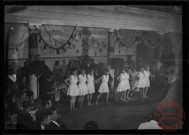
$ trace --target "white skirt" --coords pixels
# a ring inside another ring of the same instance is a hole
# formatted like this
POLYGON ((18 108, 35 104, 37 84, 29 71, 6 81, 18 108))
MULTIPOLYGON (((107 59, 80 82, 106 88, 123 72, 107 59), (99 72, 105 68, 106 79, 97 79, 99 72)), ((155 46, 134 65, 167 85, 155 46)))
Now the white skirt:
POLYGON ((131 88, 130 87, 129 81, 122 81, 118 84, 117 91, 118 92, 120 92, 125 91, 131 88))
POLYGON ((79 89, 77 85, 78 84, 70 84, 68 88, 67 95, 74 96, 78 96, 79 94, 79 89))
POLYGON ((144 79, 140 79, 138 82, 137 88, 145 88, 146 86, 146 80, 144 79))
POLYGON ((150 81, 148 77, 146 80, 146 87, 150 87, 150 81))
POLYGON ((99 91, 97 91, 101 93, 105 93, 109 92, 109 90, 108 83, 101 83, 100 88, 99 86, 99 91))
POLYGON ((88 93, 88 88, 86 84, 87 83, 79 83, 78 87, 79 89, 79 95, 82 96, 89 94, 88 93))
POLYGON ((87 84, 88 90, 88 94, 92 94, 95 93, 95 87, 93 82, 91 82, 87 84))

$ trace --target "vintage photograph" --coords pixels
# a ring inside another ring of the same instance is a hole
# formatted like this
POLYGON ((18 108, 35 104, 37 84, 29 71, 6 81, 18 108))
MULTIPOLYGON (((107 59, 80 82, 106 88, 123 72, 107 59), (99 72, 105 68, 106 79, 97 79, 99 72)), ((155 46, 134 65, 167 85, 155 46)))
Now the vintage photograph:
POLYGON ((109 130, 162 130, 166 132, 170 132, 183 129, 185 114, 183 106, 182 55, 183 37, 182 28, 182 5, 173 5, 4 5, 4 35, 5 57, 7 64, 6 87, 4 94, 4 130, 109 130))

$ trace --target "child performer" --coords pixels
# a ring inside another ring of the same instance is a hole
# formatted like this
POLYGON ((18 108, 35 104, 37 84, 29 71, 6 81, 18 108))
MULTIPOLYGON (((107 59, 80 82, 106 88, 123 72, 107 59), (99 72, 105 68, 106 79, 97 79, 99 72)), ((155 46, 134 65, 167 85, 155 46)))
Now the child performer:
POLYGON ((81 72, 82 73, 78 76, 79 80, 79 86, 78 84, 79 90, 79 97, 80 95, 79 99, 79 103, 81 108, 83 107, 84 97, 84 96, 88 94, 88 88, 86 84, 86 82, 87 78, 85 73, 85 69, 82 69, 81 72))
POLYGON ((107 69, 105 72, 104 70, 104 75, 102 76, 97 80, 95 81, 98 81, 102 79, 102 82, 100 86, 98 91, 99 93, 98 97, 97 95, 96 105, 98 105, 98 101, 100 98, 102 94, 102 93, 106 93, 107 94, 106 97, 106 102, 109 103, 108 98, 109 100, 109 86, 108 88, 109 74, 108 76, 109 72, 107 69))
POLYGON ((117 101, 121 92, 122 92, 121 99, 122 100, 124 100, 125 102, 126 90, 130 89, 129 80, 129 73, 128 75, 125 71, 125 69, 123 69, 122 72, 118 78, 118 80, 120 80, 119 84, 118 85, 117 90, 118 94, 116 100, 117 101))
POLYGON ((144 69, 142 66, 141 69, 139 73, 139 77, 138 75, 139 79, 137 87, 139 89, 136 91, 140 91, 141 89, 141 94, 140 92, 141 96, 144 96, 144 89, 146 84, 145 79, 144 69))
POLYGON ((93 93, 95 93, 94 79, 94 74, 93 76, 94 71, 93 68, 87 76, 87 80, 88 94, 87 99, 88 97, 88 105, 92 105, 91 100, 92 102, 92 97, 93 93))
POLYGON ((131 77, 131 84, 130 82, 131 90, 131 95, 130 93, 132 99, 133 93, 135 90, 138 84, 138 73, 135 68, 133 68, 130 73, 131 77))
POLYGON ((70 77, 65 80, 64 82, 69 85, 67 95, 70 95, 71 99, 70 97, 70 108, 71 112, 73 109, 76 110, 77 110, 75 107, 75 100, 77 95, 78 97, 79 93, 79 89, 77 85, 78 80, 77 75, 77 70, 75 69, 73 69, 73 71, 70 77), (69 80, 70 84, 68 82, 69 80))
POLYGON ((143 94, 144 98, 145 98, 148 96, 146 95, 149 87, 150 87, 150 78, 149 80, 150 74, 150 70, 149 72, 150 67, 148 66, 147 66, 145 71, 144 72, 145 76, 145 80, 146 84, 144 90, 144 94, 143 92, 144 96, 143 94))

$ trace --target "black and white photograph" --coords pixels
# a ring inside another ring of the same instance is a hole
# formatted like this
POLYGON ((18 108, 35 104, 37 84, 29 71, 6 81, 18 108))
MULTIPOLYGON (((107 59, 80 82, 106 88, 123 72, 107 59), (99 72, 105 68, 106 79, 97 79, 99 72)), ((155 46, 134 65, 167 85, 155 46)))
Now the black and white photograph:
POLYGON ((183 68, 182 64, 183 60, 183 9, 182 5, 113 5, 107 5, 4 5, 4 45, 5 59, 7 63, 6 83, 6 89, 4 89, 4 130, 20 131, 27 130, 98 130, 134 130, 138 131, 151 130, 166 132, 172 132, 183 129, 186 114, 183 105, 183 68))

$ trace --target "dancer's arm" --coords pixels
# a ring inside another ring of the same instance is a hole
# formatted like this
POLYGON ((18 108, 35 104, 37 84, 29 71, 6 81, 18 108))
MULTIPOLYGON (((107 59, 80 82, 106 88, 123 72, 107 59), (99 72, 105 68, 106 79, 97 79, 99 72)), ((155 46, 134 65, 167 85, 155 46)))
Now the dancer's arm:
POLYGON ((120 77, 122 76, 118 76, 117 79, 119 81, 120 81, 120 77))
POLYGON ((65 84, 69 85, 68 81, 72 80, 71 79, 71 75, 70 77, 65 80, 64 79, 65 84))
POLYGON ((95 82, 96 82, 100 81, 103 77, 103 74, 101 77, 95 80, 95 82))

